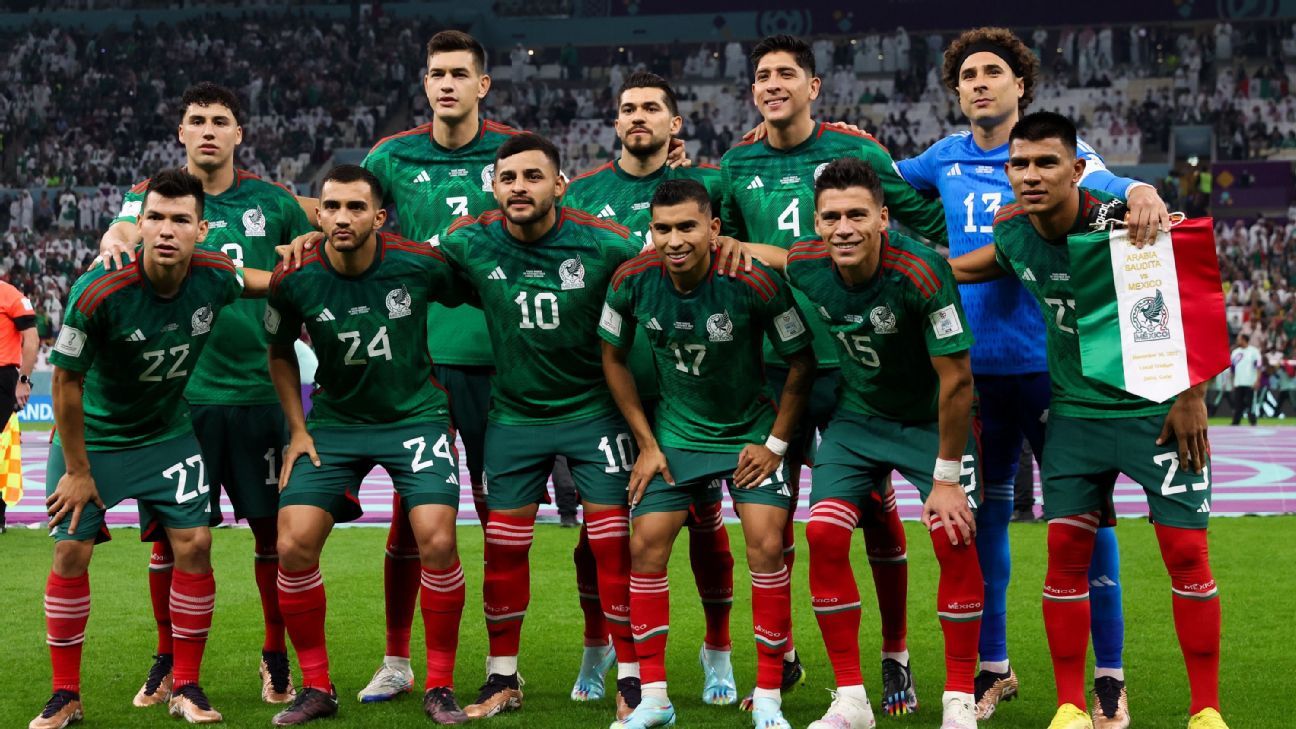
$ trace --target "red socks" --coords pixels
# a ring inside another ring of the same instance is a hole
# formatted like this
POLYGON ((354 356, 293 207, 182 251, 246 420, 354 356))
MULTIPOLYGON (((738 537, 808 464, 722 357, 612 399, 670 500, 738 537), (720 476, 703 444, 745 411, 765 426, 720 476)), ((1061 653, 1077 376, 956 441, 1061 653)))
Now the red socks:
POLYGON ((669 628, 669 581, 666 573, 647 574, 630 573, 629 597, 632 621, 636 628, 634 635, 636 655, 639 662, 641 681, 645 683, 666 682, 665 651, 669 628))
POLYGON ((330 692, 332 687, 325 637, 326 596, 322 577, 317 564, 308 569, 298 572, 288 572, 280 568, 278 579, 279 604, 289 636, 297 653, 299 666, 302 674, 302 686, 330 692))
POLYGON ((157 632, 157 654, 173 654, 172 629, 170 611, 170 597, 174 559, 169 543, 163 537, 163 541, 153 541, 149 567, 149 591, 157 632))
POLYGON ((170 598, 170 607, 174 649, 174 690, 188 684, 198 683, 203 654, 212 622, 216 593, 215 577, 210 573, 198 574, 174 569, 170 598))
POLYGON ((877 521, 864 527, 863 531, 866 549, 873 577, 881 621, 882 652, 901 652, 906 650, 907 622, 907 549, 905 532, 898 513, 895 493, 892 489, 886 496, 877 515, 877 521))
POLYGON ((1088 572, 1100 517, 1096 511, 1084 514, 1053 519, 1048 522, 1048 561, 1043 596, 1043 615, 1056 682, 1058 706, 1069 702, 1083 709, 1086 705, 1085 671, 1090 628, 1090 613, 1088 572))
POLYGON ((417 543, 411 526, 398 494, 393 492, 392 516, 384 561, 384 577, 386 628, 386 644, 385 655, 406 658, 410 658, 410 640, 415 604, 419 594, 419 577, 421 568, 417 543))
POLYGON ((80 669, 83 641, 91 603, 88 573, 72 578, 61 577, 51 572, 48 577, 45 591, 44 606, 47 629, 47 643, 49 647, 53 676, 52 687, 54 691, 61 690, 80 692, 80 669))
POLYGON ((286 652, 285 630, 278 603, 277 579, 278 569, 278 557, 274 540, 266 544, 257 539, 254 556, 254 573, 262 607, 265 632, 263 651, 270 652, 286 652))
POLYGON ((581 524, 578 541, 573 553, 580 606, 584 617, 584 646, 599 646, 608 645, 609 633, 604 617, 599 597, 597 565, 588 537, 587 525, 581 524))
POLYGON ((689 556, 698 592, 703 606, 706 628, 704 641, 707 647, 714 649, 729 649, 732 644, 730 632, 730 616, 733 599, 733 560, 727 531, 724 526, 721 501, 711 504, 691 507, 689 526, 689 556))
POLYGON ((931 537, 940 569, 937 594, 937 613, 944 636, 946 671, 945 691, 973 693, 978 654, 978 645, 984 599, 984 583, 974 542, 969 544, 951 545, 940 517, 933 517, 929 525, 931 537))
POLYGON ((588 534, 590 549, 596 559, 598 591, 606 625, 611 635, 618 663, 634 663, 636 659, 634 640, 631 633, 629 604, 630 562, 629 536, 630 532, 629 509, 622 507, 593 512, 585 511, 585 524, 588 534))
POLYGON ((422 567, 420 601, 426 639, 426 660, 427 670, 425 688, 453 687, 453 675, 462 613, 465 601, 465 582, 461 565, 457 559, 450 567, 443 570, 430 570, 422 567))
POLYGON ((493 657, 516 656, 519 650, 521 627, 530 599, 529 551, 534 538, 534 517, 528 518, 491 513, 485 530, 483 595, 489 642, 488 654, 493 657))
POLYGON ((859 637, 861 617, 860 594, 850 562, 850 544, 861 512, 853 505, 837 499, 825 499, 813 505, 806 531, 810 554, 810 586, 813 607, 834 673, 837 686, 863 685, 860 660, 859 637))
POLYGON ((1155 528, 1163 559, 1170 575, 1174 621, 1186 665, 1191 695, 1190 714, 1195 714, 1205 708, 1220 708, 1218 691, 1221 613, 1217 587, 1212 575, 1208 555, 1206 529, 1185 529, 1156 524, 1155 528))
POLYGON ((758 657, 756 687, 762 689, 781 689, 783 659, 784 653, 790 649, 791 609, 790 572, 786 565, 774 573, 761 573, 751 572, 753 623, 758 657))

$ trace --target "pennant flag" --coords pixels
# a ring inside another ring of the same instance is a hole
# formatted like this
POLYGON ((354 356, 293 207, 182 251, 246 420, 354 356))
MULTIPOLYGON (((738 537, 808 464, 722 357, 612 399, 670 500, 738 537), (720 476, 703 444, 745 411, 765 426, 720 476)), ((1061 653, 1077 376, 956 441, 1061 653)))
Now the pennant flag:
POLYGON ((1190 387, 1213 377, 1231 365, 1222 287, 1211 218, 1188 219, 1161 233, 1155 244, 1140 249, 1131 244, 1126 229, 1100 230, 1067 238, 1084 375, 1154 402, 1164 402, 1190 387))
POLYGON ((0 466, 0 493, 5 504, 12 506, 17 505, 24 493, 21 451, 21 439, 18 415, 14 412, 0 436, 0 458, 4 459, 0 466))

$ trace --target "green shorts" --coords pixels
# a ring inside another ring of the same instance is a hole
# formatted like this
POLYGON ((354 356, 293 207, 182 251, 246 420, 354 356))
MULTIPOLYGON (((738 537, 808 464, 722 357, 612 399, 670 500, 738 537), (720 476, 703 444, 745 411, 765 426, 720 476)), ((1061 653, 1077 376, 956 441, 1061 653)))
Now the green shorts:
POLYGON ((305 456, 295 462, 287 485, 279 494, 279 508, 294 505, 316 506, 330 513, 337 523, 353 521, 363 514, 358 494, 363 480, 374 467, 382 467, 388 474, 406 512, 419 505, 438 504, 458 508, 460 501, 459 468, 454 433, 445 422, 427 422, 318 428, 310 430, 321 465, 316 469, 305 456))
POLYGON ((1049 519, 1096 511, 1112 516, 1111 504, 1115 481, 1119 473, 1123 473, 1142 486, 1146 494, 1152 521, 1172 527, 1199 529, 1207 526, 1211 503, 1210 467, 1208 463, 1202 474, 1191 473, 1180 463, 1176 439, 1171 438, 1164 446, 1155 444, 1165 420, 1165 415, 1111 419, 1084 419, 1053 415, 1049 418, 1045 439, 1045 456, 1041 467, 1045 518, 1049 519))
POLYGON ((575 485, 583 500, 594 504, 626 506, 629 475, 637 456, 635 443, 625 422, 618 412, 572 422, 540 425, 520 425, 489 423, 486 432, 485 472, 488 507, 493 510, 513 509, 550 501, 546 486, 556 456, 565 456, 575 485))
POLYGON ((202 449, 211 487, 211 527, 222 522, 219 498, 222 487, 233 505, 236 520, 275 517, 278 507, 278 479, 284 446, 287 442, 287 432, 282 408, 277 404, 247 406, 229 405, 190 405, 195 435, 202 449))
POLYGON ((676 485, 670 486, 659 475, 649 483, 639 503, 632 511, 633 516, 651 513, 688 511, 690 506, 714 504, 722 499, 721 480, 727 484, 731 498, 735 504, 765 504, 786 509, 793 507, 791 490, 786 479, 786 467, 782 462, 772 475, 753 488, 736 488, 731 481, 737 466, 739 454, 693 451, 663 446, 662 450, 676 485))
POLYGON ((478 484, 482 481, 487 420, 491 391, 491 378, 494 368, 485 366, 464 366, 434 365, 434 375, 449 394, 451 421, 464 445, 466 464, 472 480, 478 484))
MULTIPOLYGON (((156 541, 166 536, 163 528, 184 529, 209 526, 211 504, 206 469, 199 444, 191 433, 176 438, 136 448, 88 452, 90 468, 101 500, 108 509, 127 499, 136 499, 141 529, 141 541, 156 541)), ((101 509, 89 502, 84 508, 75 534, 69 533, 71 517, 67 515, 52 534, 57 541, 95 539, 97 544, 111 539, 101 509)), ((56 441, 50 445, 46 470, 46 495, 53 494, 59 481, 67 471, 61 443, 56 441)))
MULTIPOLYGON (((834 417, 824 434, 812 472, 811 505, 828 498, 839 499, 863 508, 886 490, 887 477, 892 470, 899 471, 904 478, 916 487, 925 502, 932 488, 932 474, 939 449, 939 435, 937 422, 906 423, 841 409, 834 417)), ((968 496, 969 505, 975 510, 980 501, 980 481, 979 450, 974 422, 963 454, 960 483, 968 496)))

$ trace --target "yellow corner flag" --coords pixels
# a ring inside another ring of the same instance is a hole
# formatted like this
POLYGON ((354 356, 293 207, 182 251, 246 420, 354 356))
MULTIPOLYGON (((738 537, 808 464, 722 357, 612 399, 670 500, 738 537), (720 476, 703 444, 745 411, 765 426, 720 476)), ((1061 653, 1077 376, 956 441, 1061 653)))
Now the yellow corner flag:
POLYGON ((6 505, 14 506, 22 499, 24 491, 22 468, 20 427, 17 413, 13 413, 0 436, 0 480, 0 492, 6 505))

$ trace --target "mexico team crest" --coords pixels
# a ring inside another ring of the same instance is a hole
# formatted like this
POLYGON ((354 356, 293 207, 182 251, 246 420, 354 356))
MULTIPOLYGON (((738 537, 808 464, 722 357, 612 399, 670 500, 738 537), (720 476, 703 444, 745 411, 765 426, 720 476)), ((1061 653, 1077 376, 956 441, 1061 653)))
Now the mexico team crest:
POLYGON ((490 192, 493 188, 493 177, 495 169, 494 163, 491 163, 483 168, 480 174, 481 186, 482 191, 490 192))
POLYGON ((209 305, 204 305, 195 311, 191 318, 192 336, 196 336, 208 333, 214 320, 214 313, 209 305))
POLYGON ((819 178, 828 165, 830 163, 820 163, 815 169, 813 173, 813 180, 817 182, 819 178))
POLYGON ((266 234, 266 220, 262 210, 259 205, 258 207, 246 210, 242 217, 242 222, 244 226, 244 235, 248 237, 264 237, 266 234))
POLYGON ((1130 314, 1130 319, 1134 329, 1133 336, 1135 342, 1144 342, 1170 339, 1169 322, 1169 312, 1163 297, 1162 292, 1158 289, 1153 297, 1146 297, 1137 301, 1132 308, 1130 314))
POLYGON ((407 289, 403 285, 401 287, 390 291, 386 297, 385 302, 389 315, 389 319, 396 319, 408 316, 412 313, 411 308, 411 297, 407 289))
POLYGON ((706 322, 706 327, 709 341, 716 342, 723 342, 732 341, 732 336, 733 326, 727 311, 722 313, 711 315, 706 322))
POLYGON ((565 260, 559 267, 559 274, 561 281, 561 289, 566 290, 581 289, 585 288, 584 275, 585 277, 585 269, 583 263, 579 257, 565 260))
POLYGON ((887 305, 876 306, 871 312, 869 319, 873 326, 876 334, 892 334, 896 332, 896 319, 894 314, 887 305))

